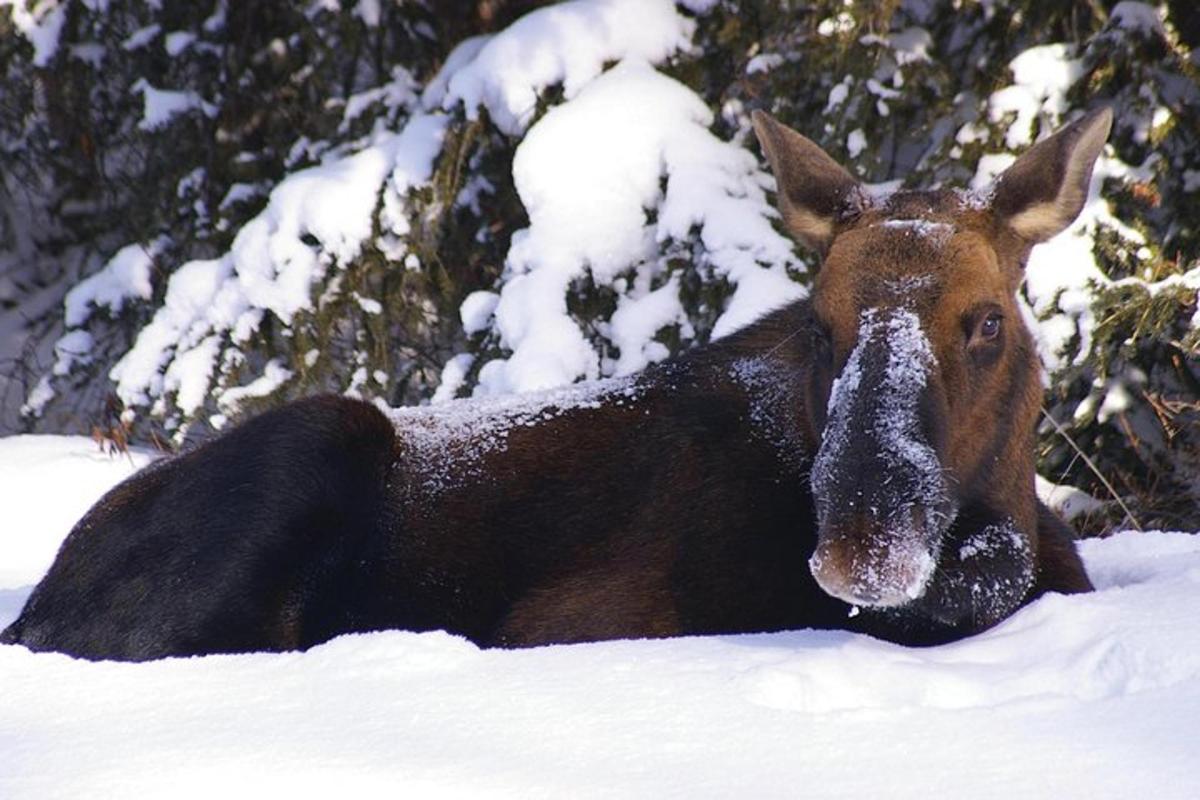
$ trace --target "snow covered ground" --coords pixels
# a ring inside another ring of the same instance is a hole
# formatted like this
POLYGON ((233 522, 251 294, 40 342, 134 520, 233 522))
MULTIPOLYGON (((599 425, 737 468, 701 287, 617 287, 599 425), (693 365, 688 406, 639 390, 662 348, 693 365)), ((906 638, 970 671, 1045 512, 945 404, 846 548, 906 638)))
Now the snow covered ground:
MULTIPOLYGON (((201 658, 142 664, 91 663, 0 646, 0 798, 279 796, 532 797, 646 797, 1197 798, 1200 792, 1200 536, 1177 533, 1128 533, 1082 546, 1097 594, 1046 598, 981 637, 936 649, 908 649, 841 632, 798 631, 787 634, 621 642, 515 651, 484 651, 448 634, 385 633, 341 638, 306 653, 201 658)), ((76 515, 149 456, 113 459, 98 455, 90 440, 67 437, 0 438, 0 627, 12 620, 76 515)))

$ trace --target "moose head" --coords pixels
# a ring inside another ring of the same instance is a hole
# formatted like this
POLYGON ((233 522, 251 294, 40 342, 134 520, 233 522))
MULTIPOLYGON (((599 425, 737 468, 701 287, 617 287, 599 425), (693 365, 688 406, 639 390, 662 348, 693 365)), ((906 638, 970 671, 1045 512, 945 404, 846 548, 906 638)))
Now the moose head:
POLYGON ((818 520, 817 545, 808 565, 824 592, 857 606, 889 610, 920 600, 935 607, 951 588, 935 586, 934 571, 988 557, 1012 565, 1002 579, 994 580, 982 623, 1001 618, 1017 607, 1033 583, 1038 544, 1032 437, 1040 405, 1039 363, 1016 297, 1031 248, 1064 230, 1083 209, 1095 161, 1109 133, 1113 115, 1106 108, 1089 114, 1030 148, 984 191, 899 191, 886 196, 871 192, 814 143, 761 111, 754 114, 755 131, 777 179, 779 208, 789 233, 823 257, 811 294, 813 325, 803 424, 819 446, 812 464, 811 484, 818 520))

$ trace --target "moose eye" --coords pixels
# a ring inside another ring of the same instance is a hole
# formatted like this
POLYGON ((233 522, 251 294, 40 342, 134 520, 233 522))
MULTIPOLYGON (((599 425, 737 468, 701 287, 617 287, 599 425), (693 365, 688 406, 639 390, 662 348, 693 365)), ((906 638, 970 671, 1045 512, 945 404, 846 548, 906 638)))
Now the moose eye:
POLYGON ((1000 314, 994 312, 989 314, 979 323, 978 330, 978 337, 984 340, 993 340, 1000 334, 1002 318, 1000 314))
POLYGON ((1004 316, 1001 309, 995 306, 985 306, 969 314, 963 321, 963 330, 966 341, 966 346, 977 364, 990 363, 999 352, 999 344, 1003 338, 1003 324, 1004 316))

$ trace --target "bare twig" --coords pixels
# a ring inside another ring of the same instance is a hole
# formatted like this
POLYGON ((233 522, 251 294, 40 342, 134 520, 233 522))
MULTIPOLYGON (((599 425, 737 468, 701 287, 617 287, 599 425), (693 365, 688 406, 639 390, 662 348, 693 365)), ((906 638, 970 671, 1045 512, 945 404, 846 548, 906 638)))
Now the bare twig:
POLYGON ((1092 460, 1077 444, 1060 423, 1051 416, 1043 406, 1041 413, 1050 423, 1058 434, 1067 442, 1103 485, 1137 530, 1142 531, 1142 525, 1133 513, 1124 502, 1107 479, 1100 471, 1092 460))

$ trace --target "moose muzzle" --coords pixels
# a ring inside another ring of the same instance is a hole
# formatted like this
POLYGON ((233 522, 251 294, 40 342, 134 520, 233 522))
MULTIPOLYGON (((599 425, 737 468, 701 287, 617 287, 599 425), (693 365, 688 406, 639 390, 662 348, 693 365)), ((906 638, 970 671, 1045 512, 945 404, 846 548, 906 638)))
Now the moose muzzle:
POLYGON ((831 391, 824 432, 811 477, 818 518, 818 542, 809 563, 813 576, 825 592, 856 606, 896 607, 921 597, 934 573, 942 539, 956 512, 940 458, 945 402, 936 385, 937 362, 917 316, 907 308, 865 310, 860 318, 857 341, 831 391))

